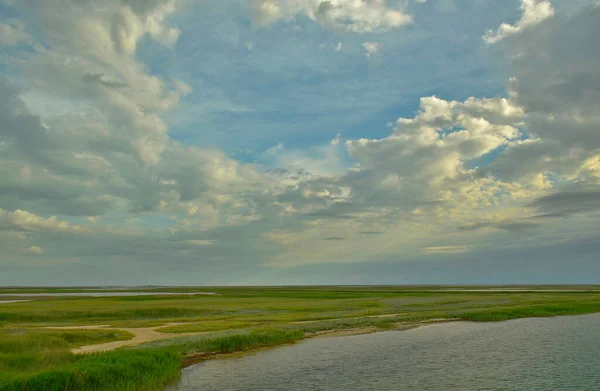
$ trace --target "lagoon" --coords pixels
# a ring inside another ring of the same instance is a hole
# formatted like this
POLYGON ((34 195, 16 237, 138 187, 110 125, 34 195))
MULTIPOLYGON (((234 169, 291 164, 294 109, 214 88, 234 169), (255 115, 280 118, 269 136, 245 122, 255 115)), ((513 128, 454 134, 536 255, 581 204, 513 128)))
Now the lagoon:
POLYGON ((169 391, 255 390, 324 391, 328 390, 365 391, 377 390, 436 391, 458 390, 463 391, 502 390, 544 391, 571 390, 584 391, 599 390, 600 379, 600 314, 543 318, 531 318, 492 323, 458 322, 430 325, 406 331, 388 331, 371 334, 328 338, 313 338, 296 344, 258 352, 237 358, 206 361, 184 369, 180 383, 171 387, 169 391))

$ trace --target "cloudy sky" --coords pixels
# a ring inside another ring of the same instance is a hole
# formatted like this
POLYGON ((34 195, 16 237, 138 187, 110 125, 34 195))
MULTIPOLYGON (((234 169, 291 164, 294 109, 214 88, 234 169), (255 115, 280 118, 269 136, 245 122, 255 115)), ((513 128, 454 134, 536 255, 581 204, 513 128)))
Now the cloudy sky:
POLYGON ((270 284, 598 283, 600 265, 600 2, 594 0, 77 0, 0 0, 0 285, 41 285, 162 284, 185 285, 270 284))

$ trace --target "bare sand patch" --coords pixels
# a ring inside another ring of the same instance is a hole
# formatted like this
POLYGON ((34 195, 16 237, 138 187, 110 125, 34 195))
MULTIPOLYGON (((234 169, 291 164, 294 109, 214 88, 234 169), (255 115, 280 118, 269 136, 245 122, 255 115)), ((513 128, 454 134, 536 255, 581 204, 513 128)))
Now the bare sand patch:
POLYGON ((114 328, 107 325, 70 326, 44 327, 51 329, 67 330, 71 329, 88 330, 119 330, 128 332, 134 335, 132 339, 121 341, 116 341, 99 344, 89 345, 71 349, 71 352, 75 354, 82 354, 108 351, 127 346, 134 346, 149 342, 177 337, 203 334, 203 332, 179 333, 166 333, 157 331, 158 328, 182 324, 185 323, 168 323, 159 326, 138 328, 114 328))

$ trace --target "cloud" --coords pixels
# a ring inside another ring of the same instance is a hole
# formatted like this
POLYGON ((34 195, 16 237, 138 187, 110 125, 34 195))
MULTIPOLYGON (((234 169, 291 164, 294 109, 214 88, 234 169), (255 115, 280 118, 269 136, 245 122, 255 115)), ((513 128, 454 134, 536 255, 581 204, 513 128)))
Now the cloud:
MULTIPOLYGON (((375 57, 384 46, 387 54, 404 45, 421 48, 430 41, 411 35, 358 35, 392 30, 408 22, 406 14, 382 1, 332 2, 259 1, 250 4, 257 27, 293 19, 306 28, 306 18, 335 31, 354 32, 344 37, 344 54, 332 53, 342 42, 316 25, 309 39, 305 30, 294 30, 295 42, 310 47, 301 55, 269 38, 283 27, 254 31, 250 39, 235 29, 240 17, 228 15, 220 32, 231 46, 218 46, 225 58, 238 50, 250 69, 243 73, 226 61, 201 67, 194 78, 180 71, 179 45, 213 59, 203 50, 222 41, 180 37, 179 3, 163 0, 83 1, 51 0, 40 5, 31 0, 13 3, 25 20, 37 23, 35 30, 23 23, 21 31, 37 31, 28 50, 8 49, 11 80, 0 78, 0 246, 17 262, 33 262, 26 249, 39 248, 39 263, 70 259, 82 276, 109 278, 109 270, 119 270, 117 278, 147 270, 149 275, 174 281, 201 276, 204 283, 240 280, 293 267, 297 270, 372 262, 402 264, 425 262, 457 254, 472 261, 484 251, 514 254, 521 248, 563 241, 570 246, 582 242, 597 225, 600 167, 598 56, 598 7, 542 19, 534 4, 512 28, 501 28, 489 38, 503 43, 486 49, 502 55, 505 72, 512 74, 505 93, 468 97, 468 91, 445 88, 457 74, 440 69, 426 85, 442 86, 409 106, 401 106, 411 97, 403 85, 372 71, 361 55, 375 57), (181 133, 169 134, 171 119, 179 115, 178 107, 188 110, 187 124, 199 135, 220 133, 226 142, 246 143, 246 136, 232 131, 226 122, 203 122, 206 116, 222 111, 244 123, 257 118, 275 130, 265 134, 248 125, 242 131, 265 142, 236 161, 231 150, 217 150, 212 142, 189 142, 181 133), (402 112, 389 134, 385 136, 387 117, 377 126, 380 117, 402 112), (327 115, 337 118, 324 125, 295 120, 327 115), (212 87, 207 80, 234 86, 226 93, 212 87), (326 87, 336 92, 316 99, 314 92, 326 87), (375 121, 357 112, 384 112, 375 121), (291 98, 282 100, 273 90, 282 90, 291 98), (284 139, 280 132, 303 130, 284 139), (251 52, 246 49, 247 38, 256 43, 251 52), (318 51, 318 43, 333 50, 318 51)), ((8 22, 16 32, 20 22, 8 22)))
POLYGON ((0 22, 0 45, 15 45, 22 42, 26 43, 31 41, 31 38, 25 29, 25 25, 19 21, 11 21, 9 20, 5 22, 0 22))
POLYGON ((271 24, 283 17, 282 13, 280 8, 275 0, 248 0, 249 6, 254 23, 259 26, 266 26, 271 24))
MULTIPOLYGON (((514 221, 494 222, 486 222, 476 223, 460 226, 458 230, 467 231, 473 231, 485 228, 491 228, 509 231, 514 232, 520 232, 528 230, 539 226, 539 224, 533 222, 513 220, 514 221)), ((531 219, 535 219, 535 216, 530 218, 531 219)))
POLYGON ((451 246, 437 246, 427 247, 423 248, 423 254, 428 255, 434 255, 457 254, 461 254, 469 251, 469 247, 464 245, 455 245, 451 246))
POLYGON ((280 0, 249 0, 249 5, 253 21, 257 26, 266 26, 282 19, 290 20, 297 15, 303 15, 325 27, 333 30, 357 33, 368 33, 385 31, 403 26, 412 22, 412 17, 397 9, 389 8, 384 0, 363 0, 357 1, 349 0, 316 1, 280 0))
POLYGON ((26 253, 31 254, 37 255, 41 255, 45 252, 44 251, 41 247, 37 246, 29 246, 25 251, 26 253))
POLYGON ((554 9, 548 0, 521 0, 521 18, 513 25, 504 23, 500 25, 496 32, 489 30, 483 37, 484 41, 489 44, 494 44, 504 39, 509 36, 517 34, 528 28, 536 25, 547 19, 551 18, 554 14, 554 9))
POLYGON ((577 183, 538 198, 526 205, 537 210, 541 214, 555 217, 568 216, 575 214, 590 213, 600 210, 600 183, 595 185, 587 183, 577 183))
POLYGON ((362 45, 365 51, 365 56, 368 58, 378 55, 381 48, 380 44, 376 42, 364 42, 362 45))
POLYGON ((184 243, 196 246, 209 246, 214 244, 214 241, 212 240, 185 240, 184 243))
POLYGON ((81 230, 81 227, 77 226, 72 226, 66 221, 57 219, 55 216, 45 219, 32 213, 22 210, 17 210, 13 212, 10 212, 0 209, 0 228, 5 229, 11 229, 23 231, 41 231, 64 232, 77 232, 81 230))
MULTIPOLYGON (((486 169, 495 175, 514 180, 544 173, 572 180, 583 173, 583 166, 592 167, 600 147, 600 136, 597 130, 600 125, 600 118, 597 114, 600 109, 600 72, 597 65, 600 61, 600 44, 588 38, 600 33, 600 6, 588 6, 571 16, 557 15, 521 33, 518 40, 512 40, 504 46, 505 55, 512 59, 510 64, 513 75, 509 83, 509 92, 512 96, 511 100, 528 114, 525 123, 530 139, 513 143, 486 169)), ((594 171, 586 168, 588 176, 594 171)))
MULTIPOLYGON (((521 134, 518 127, 524 113, 505 99, 480 99, 470 98, 464 102, 446 101, 433 96, 421 99, 421 106, 416 118, 399 118, 394 133, 388 137, 380 140, 370 140, 364 139, 347 141, 347 146, 351 155, 357 160, 362 168, 376 169, 380 172, 390 170, 397 176, 397 186, 406 178, 414 177, 425 182, 438 182, 446 178, 456 178, 466 171, 465 163, 488 153, 517 139, 521 134)), ((388 176, 390 185, 394 183, 394 176, 388 176)))
POLYGON ((301 172, 306 175, 329 176, 338 175, 344 172, 346 168, 343 162, 342 151, 343 146, 339 144, 341 136, 339 135, 334 138, 326 145, 316 146, 309 149, 290 149, 281 144, 276 145, 268 149, 263 153, 262 160, 266 163, 293 172, 301 172))

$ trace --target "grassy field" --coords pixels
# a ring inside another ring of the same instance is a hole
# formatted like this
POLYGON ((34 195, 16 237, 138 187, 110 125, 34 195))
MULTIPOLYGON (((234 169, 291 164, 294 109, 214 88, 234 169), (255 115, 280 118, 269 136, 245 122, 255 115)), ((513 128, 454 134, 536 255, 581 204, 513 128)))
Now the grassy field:
MULTIPOLYGON (((181 364, 188 357, 200 357, 204 354, 228 353, 291 343, 316 333, 338 330, 369 328, 373 330, 382 329, 407 328, 431 319, 482 321, 497 321, 524 317, 566 315, 600 312, 600 289, 594 287, 527 287, 512 291, 483 291, 475 287, 385 287, 337 287, 201 288, 198 292, 213 292, 217 294, 191 296, 177 295, 122 297, 36 297, 34 301, 0 304, 0 391, 17 390, 160 390, 168 382, 178 377, 181 364), (188 333, 180 337, 160 340, 109 352, 81 355, 72 354, 71 349, 82 346, 131 339, 134 335, 122 329, 150 328, 159 333, 188 333), (95 325, 101 327, 97 329, 52 329, 47 327, 95 325)), ((6 288, 0 292, 14 297, 0 297, 5 301, 32 293, 79 292, 72 289, 24 288, 16 290, 6 288)), ((194 287, 178 288, 153 288, 155 292, 194 293, 194 287)))

